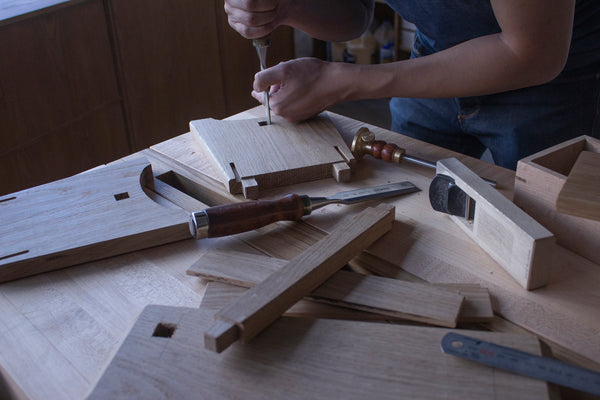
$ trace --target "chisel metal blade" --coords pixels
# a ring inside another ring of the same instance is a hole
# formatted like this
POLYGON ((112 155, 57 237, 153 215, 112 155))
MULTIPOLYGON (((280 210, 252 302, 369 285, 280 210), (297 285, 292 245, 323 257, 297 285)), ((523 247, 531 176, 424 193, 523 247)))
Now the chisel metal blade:
POLYGON ((421 190, 409 181, 395 183, 382 185, 378 186, 347 191, 338 193, 328 197, 311 197, 310 200, 312 210, 317 209, 326 205, 335 203, 342 204, 352 204, 377 198, 378 199, 420 191, 421 190))

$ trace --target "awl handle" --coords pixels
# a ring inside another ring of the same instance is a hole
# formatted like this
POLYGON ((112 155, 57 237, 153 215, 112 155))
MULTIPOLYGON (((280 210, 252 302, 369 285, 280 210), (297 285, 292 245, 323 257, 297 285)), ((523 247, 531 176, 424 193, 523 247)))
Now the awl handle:
POLYGON ((190 231, 193 237, 197 239, 226 236, 256 229, 278 221, 298 221, 305 215, 310 214, 310 198, 304 195, 291 194, 277 200, 265 200, 249 201, 212 207, 192 213, 190 223, 190 231))

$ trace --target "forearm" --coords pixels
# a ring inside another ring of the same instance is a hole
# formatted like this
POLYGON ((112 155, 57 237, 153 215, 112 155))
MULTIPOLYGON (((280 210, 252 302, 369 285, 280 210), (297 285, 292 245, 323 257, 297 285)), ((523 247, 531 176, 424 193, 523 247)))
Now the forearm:
POLYGON ((373 13, 374 0, 330 0, 326 1, 320 0, 288 0, 285 5, 286 9, 279 24, 292 26, 318 39, 328 41, 344 41, 353 39, 361 35, 370 25, 373 13))
POLYGON ((502 38, 500 34, 477 38, 432 55, 383 65, 363 66, 353 66, 344 73, 348 83, 353 82, 354 90, 346 93, 347 99, 394 97, 409 97, 432 98, 476 96, 506 91, 544 83, 554 78, 562 69, 566 57, 542 57, 537 54, 525 55, 516 53, 502 38))

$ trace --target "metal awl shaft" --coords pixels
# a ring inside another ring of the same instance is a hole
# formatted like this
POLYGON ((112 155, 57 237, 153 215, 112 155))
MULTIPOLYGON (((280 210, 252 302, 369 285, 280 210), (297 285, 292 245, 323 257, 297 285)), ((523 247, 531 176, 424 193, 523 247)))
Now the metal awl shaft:
MULTIPOLYGON (((257 51, 259 59, 261 71, 266 69, 267 50, 270 45, 270 38, 266 37, 268 38, 256 39, 253 40, 253 44, 257 51)), ((269 101, 269 91, 268 89, 264 91, 264 101, 265 109, 266 113, 267 125, 271 125, 271 117, 269 101)))

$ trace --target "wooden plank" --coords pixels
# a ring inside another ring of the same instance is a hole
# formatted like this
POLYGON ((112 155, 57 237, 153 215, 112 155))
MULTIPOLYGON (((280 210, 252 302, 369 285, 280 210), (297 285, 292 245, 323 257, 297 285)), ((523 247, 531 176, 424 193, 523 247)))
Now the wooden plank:
POLYGON ((554 260, 555 239, 553 234, 503 196, 454 157, 437 162, 436 173, 451 176, 455 181, 457 186, 475 201, 475 213, 472 221, 462 217, 451 216, 452 220, 458 224, 462 229, 512 276, 519 284, 528 290, 538 288, 547 284, 549 266, 554 260))
POLYGON ((556 204, 557 211, 568 214, 584 218, 600 220, 600 153, 588 151, 582 151, 578 157, 565 182, 557 197, 556 204))
MULTIPOLYGON (((218 320, 226 322, 232 327, 237 327, 238 332, 237 336, 247 342, 275 320, 293 304, 309 293, 330 277, 360 251, 367 247, 391 229, 391 223, 394 217, 394 208, 386 204, 382 204, 374 208, 368 208, 355 217, 347 219, 333 232, 260 283, 252 288, 237 301, 215 315, 218 320)), ((221 342, 221 335, 231 330, 220 324, 204 332, 205 347, 221 353, 233 341, 221 342)))
MULTIPOLYGON (((385 315, 369 312, 313 301, 309 298, 305 298, 292 305, 283 315, 290 317, 335 319, 363 321, 377 321, 381 322, 390 321, 399 321, 385 315)), ((201 307, 206 310, 213 310, 217 312, 235 301, 246 292, 248 288, 218 281, 208 281, 202 298, 201 307)))
POLYGON ((212 159, 218 172, 218 177, 232 194, 243 193, 246 198, 258 198, 259 192, 269 188, 332 177, 339 181, 348 181, 350 168, 354 163, 354 158, 335 127, 326 117, 320 116, 298 124, 293 124, 274 116, 272 125, 261 125, 262 119, 223 121, 212 119, 197 120, 190 122, 190 127, 198 144, 198 152, 212 159))
POLYGON ((166 243, 191 237, 188 227, 189 213, 172 204, 168 206, 160 205, 150 198, 144 186, 152 187, 153 181, 151 164, 144 157, 132 160, 97 169, 62 180, 19 192, 0 198, 0 215, 3 222, 0 228, 0 237, 3 244, 0 255, 0 282, 14 279, 166 243))
POLYGON ((587 136, 582 136, 567 141, 525 158, 518 162, 515 183, 514 202, 548 229, 553 232, 556 237, 557 243, 600 265, 600 222, 563 213, 557 212, 556 207, 558 196, 564 185, 570 172, 582 151, 589 151, 600 154, 600 140, 587 136))
MULTIPOLYGON (((253 399, 276 398, 283 396, 287 399, 416 399, 438 399, 442 393, 446 399, 463 399, 467 398, 550 399, 551 392, 548 383, 484 366, 444 354, 440 350, 440 342, 447 329, 363 322, 282 318, 248 344, 236 344, 226 353, 216 354, 203 348, 198 332, 206 330, 213 322, 213 314, 211 310, 157 306, 147 306, 91 393, 89 399, 153 398, 176 399, 198 398, 209 399, 236 398, 253 399), (162 326, 172 329, 156 329, 162 326)), ((471 331, 460 331, 465 334, 532 353, 541 354, 539 340, 530 336, 471 331)))
MULTIPOLYGON (((347 271, 338 271, 326 282, 309 295, 309 299, 379 314, 397 319, 404 319, 451 327, 456 326, 457 319, 463 322, 485 321, 491 319, 493 315, 489 293, 478 285, 433 285, 421 282, 409 282, 402 280, 360 274, 347 271), (459 297, 464 297, 464 301, 460 302, 459 297)), ((187 273, 211 281, 225 282, 244 287, 253 287, 287 264, 284 260, 258 255, 244 253, 211 251, 204 254, 188 269, 187 273)))

